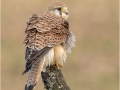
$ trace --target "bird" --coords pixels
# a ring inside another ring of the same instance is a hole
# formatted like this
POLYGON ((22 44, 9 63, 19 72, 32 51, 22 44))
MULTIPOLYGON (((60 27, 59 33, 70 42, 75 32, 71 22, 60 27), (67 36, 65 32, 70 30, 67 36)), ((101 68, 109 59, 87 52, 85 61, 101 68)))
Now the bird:
POLYGON ((29 72, 27 81, 25 86, 25 90, 33 90, 35 87, 38 81, 40 76, 41 76, 41 72, 45 72, 46 67, 50 66, 51 65, 55 65, 57 69, 60 69, 63 65, 66 60, 67 54, 71 52, 71 48, 75 46, 75 43, 76 39, 74 34, 70 31, 69 26, 69 21, 67 20, 69 16, 69 13, 66 5, 62 2, 58 0, 56 1, 55 1, 47 7, 47 10, 42 14, 31 14, 27 22, 27 26, 25 30, 25 38, 23 43, 24 43, 26 48, 25 55, 25 61, 26 61, 25 65, 25 69, 22 74, 23 75, 28 72, 29 72))

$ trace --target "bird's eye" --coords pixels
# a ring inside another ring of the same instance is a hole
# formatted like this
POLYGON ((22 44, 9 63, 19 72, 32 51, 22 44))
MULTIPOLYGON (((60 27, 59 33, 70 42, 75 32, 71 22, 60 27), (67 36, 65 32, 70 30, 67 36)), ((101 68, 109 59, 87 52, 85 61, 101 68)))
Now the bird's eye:
POLYGON ((58 10, 61 10, 61 8, 58 8, 58 10))

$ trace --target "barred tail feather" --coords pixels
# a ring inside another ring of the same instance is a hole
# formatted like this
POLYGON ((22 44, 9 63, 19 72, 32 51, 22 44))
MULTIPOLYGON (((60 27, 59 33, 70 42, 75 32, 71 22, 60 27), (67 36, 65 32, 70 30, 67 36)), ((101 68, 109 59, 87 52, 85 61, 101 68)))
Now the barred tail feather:
POLYGON ((41 69, 42 71, 43 65, 45 60, 43 59, 39 60, 36 60, 33 64, 29 73, 28 79, 26 85, 25 86, 25 90, 33 90, 33 89, 36 85, 38 81, 41 74, 41 69))

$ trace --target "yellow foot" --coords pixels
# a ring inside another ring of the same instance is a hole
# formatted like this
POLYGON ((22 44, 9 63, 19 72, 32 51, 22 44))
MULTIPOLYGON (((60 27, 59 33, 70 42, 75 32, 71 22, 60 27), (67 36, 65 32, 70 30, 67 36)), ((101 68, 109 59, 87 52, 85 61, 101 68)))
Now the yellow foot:
POLYGON ((63 66, 59 64, 58 64, 55 60, 54 64, 56 65, 57 69, 59 69, 63 66))

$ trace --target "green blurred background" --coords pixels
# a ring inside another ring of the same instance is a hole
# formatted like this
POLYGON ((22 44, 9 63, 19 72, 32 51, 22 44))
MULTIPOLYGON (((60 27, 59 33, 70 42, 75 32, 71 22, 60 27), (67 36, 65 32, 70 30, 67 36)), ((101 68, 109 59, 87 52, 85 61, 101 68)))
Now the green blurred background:
MULTIPOLYGON (((76 43, 76 47, 72 49, 72 53, 68 55, 68 56, 67 60, 62 69, 63 73, 68 85, 70 86, 71 90, 118 90, 119 82, 118 78, 119 76, 118 67, 119 69, 118 56, 119 56, 118 51, 118 38, 119 31, 118 33, 119 28, 118 21, 118 0, 60 0, 63 1, 68 7, 68 8, 70 15, 69 22, 70 20, 70 27, 71 31, 75 34, 77 40, 76 43)), ((2 90, 24 90, 24 86, 26 82, 28 74, 23 75, 25 76, 20 75, 25 68, 25 59, 24 61, 25 46, 23 45, 24 35, 24 31, 26 27, 26 21, 27 21, 30 14, 41 13, 39 14, 44 13, 46 9, 49 4, 53 3, 54 0, 2 0, 2 23, 1 21, 2 27, 2 71, 2 90)), ((35 90, 44 90, 42 82, 40 78, 39 82, 36 87, 35 90)))

